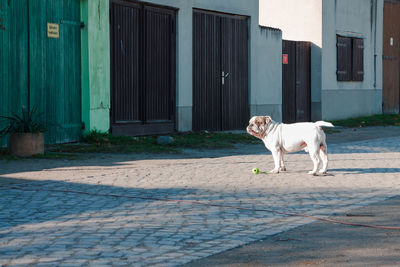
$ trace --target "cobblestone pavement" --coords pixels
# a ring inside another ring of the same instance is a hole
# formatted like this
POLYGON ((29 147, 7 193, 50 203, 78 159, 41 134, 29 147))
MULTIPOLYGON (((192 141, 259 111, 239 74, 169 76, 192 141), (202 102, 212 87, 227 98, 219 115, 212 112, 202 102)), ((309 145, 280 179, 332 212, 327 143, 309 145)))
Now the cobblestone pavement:
POLYGON ((265 151, 253 153, 253 147, 261 151, 258 146, 247 146, 239 154, 214 157, 194 158, 184 156, 172 158, 142 159, 138 156, 106 156, 80 161, 63 161, 27 160, 15 162, 0 162, 0 265, 7 266, 29 265, 42 266, 75 266, 79 265, 100 266, 120 265, 137 266, 176 266, 257 240, 269 235, 311 222, 310 218, 285 216, 272 212, 246 210, 229 207, 204 205, 210 203, 244 208, 325 216, 377 202, 398 194, 400 187, 400 137, 388 138, 333 145, 329 146, 330 176, 312 176, 307 174, 313 164, 306 153, 291 154, 286 156, 288 171, 277 175, 267 174, 252 175, 251 169, 258 166, 263 172, 273 168, 272 156, 265 151), (160 200, 154 198, 180 200, 180 202, 160 200))

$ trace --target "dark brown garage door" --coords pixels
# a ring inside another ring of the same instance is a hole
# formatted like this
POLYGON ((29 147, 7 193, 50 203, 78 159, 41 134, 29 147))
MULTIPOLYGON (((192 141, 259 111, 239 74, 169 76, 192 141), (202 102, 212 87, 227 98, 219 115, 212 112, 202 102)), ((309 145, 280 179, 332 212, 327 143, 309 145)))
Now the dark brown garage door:
POLYGON ((249 116, 248 93, 248 28, 247 17, 222 14, 199 10, 194 10, 193 15, 193 130, 223 130, 244 129, 248 122, 249 116))
POLYGON ((139 135, 169 133, 175 131, 175 97, 176 93, 175 80, 175 55, 176 51, 175 22, 175 10, 125 1, 111 0, 111 130, 113 134, 139 135))
POLYGON ((400 2, 392 1, 385 1, 384 5, 383 48, 383 89, 382 93, 383 95, 382 104, 384 113, 399 113, 400 109, 400 69, 400 15, 400 2))
POLYGON ((282 52, 283 56, 282 75, 282 112, 283 122, 288 123, 310 121, 311 113, 311 96, 310 67, 311 51, 309 42, 303 42, 283 40, 282 52))

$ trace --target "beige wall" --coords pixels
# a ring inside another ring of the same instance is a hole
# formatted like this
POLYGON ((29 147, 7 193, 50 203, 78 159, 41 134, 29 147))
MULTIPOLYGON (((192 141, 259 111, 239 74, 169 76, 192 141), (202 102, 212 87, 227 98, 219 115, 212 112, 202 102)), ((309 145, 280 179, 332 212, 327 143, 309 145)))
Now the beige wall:
POLYGON ((321 48, 322 40, 322 0, 259 0, 260 10, 260 25, 281 29, 282 31, 282 39, 300 41, 308 41, 312 42, 321 48))
POLYGON ((260 12, 259 18, 261 25, 282 29, 282 39, 300 41, 308 41, 312 42, 311 70, 312 120, 322 119, 337 119, 381 113, 382 95, 382 42, 383 0, 259 0, 260 12), (360 82, 338 82, 336 76, 337 63, 336 44, 336 34, 347 36, 364 38, 364 80, 360 82))
POLYGON ((282 39, 297 41, 306 41, 311 42, 311 118, 313 121, 321 119, 321 58, 322 36, 322 0, 259 0, 259 6, 260 12, 259 19, 260 25, 281 29, 282 31, 282 39))
POLYGON ((383 23, 383 0, 323 0, 323 24, 322 79, 322 117, 325 119, 338 119, 368 115, 382 113, 382 35, 383 23), (361 38, 364 40, 364 77, 363 81, 337 81, 336 72, 337 68, 336 37, 338 35, 361 38))

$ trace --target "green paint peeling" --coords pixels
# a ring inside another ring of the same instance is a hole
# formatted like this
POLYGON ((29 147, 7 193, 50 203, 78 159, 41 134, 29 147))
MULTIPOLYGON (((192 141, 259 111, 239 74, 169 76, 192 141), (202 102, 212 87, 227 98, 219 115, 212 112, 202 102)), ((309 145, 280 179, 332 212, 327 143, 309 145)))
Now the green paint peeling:
POLYGON ((81 19, 84 23, 86 27, 82 29, 81 41, 82 67, 82 120, 85 125, 85 132, 96 129, 102 131, 108 131, 110 123, 109 120, 110 96, 110 58, 109 35, 109 5, 108 1, 98 0, 83 0, 81 3, 81 19))

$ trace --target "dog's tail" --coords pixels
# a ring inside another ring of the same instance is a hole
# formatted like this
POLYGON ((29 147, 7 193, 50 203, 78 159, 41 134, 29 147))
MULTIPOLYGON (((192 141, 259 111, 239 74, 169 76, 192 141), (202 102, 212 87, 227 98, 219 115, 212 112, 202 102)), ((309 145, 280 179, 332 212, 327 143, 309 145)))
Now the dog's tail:
POLYGON ((315 125, 321 127, 334 127, 334 125, 332 123, 323 121, 319 121, 315 122, 315 125))

